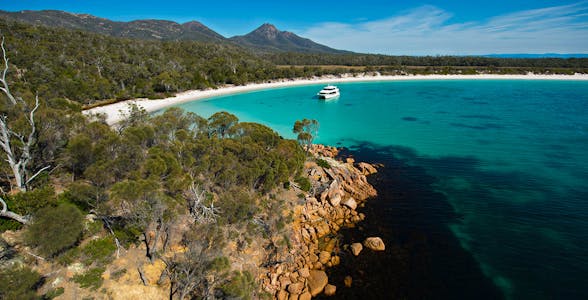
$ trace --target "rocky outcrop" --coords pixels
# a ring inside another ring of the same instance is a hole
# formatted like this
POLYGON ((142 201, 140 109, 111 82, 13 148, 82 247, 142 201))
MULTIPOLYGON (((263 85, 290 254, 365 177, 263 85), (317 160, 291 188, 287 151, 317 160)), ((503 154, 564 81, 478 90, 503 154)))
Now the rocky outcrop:
MULTIPOLYGON (((329 163, 327 167, 322 161, 320 165, 312 161, 307 161, 304 170, 312 185, 311 193, 306 194, 303 202, 293 208, 292 236, 290 236, 291 250, 279 258, 281 262, 269 268, 267 273, 261 279, 263 288, 277 298, 290 299, 309 299, 323 292, 330 295, 334 294, 336 290, 335 285, 328 285, 328 278, 324 269, 338 265, 341 259, 339 255, 343 250, 335 234, 342 228, 351 227, 365 218, 365 215, 356 211, 367 199, 377 195, 376 191, 367 181, 366 176, 374 172, 374 167, 365 163, 358 163, 353 159, 348 159, 344 162, 334 159, 339 152, 336 148, 319 145, 315 145, 309 151, 317 158, 329 163)), ((356 243, 361 248, 357 253, 363 248, 362 244, 356 243)))
POLYGON ((342 202, 340 203, 345 206, 346 206, 351 209, 354 210, 357 208, 357 204, 354 198, 349 197, 351 198, 348 198, 342 202))
POLYGON ((385 249, 385 245, 382 239, 378 237, 368 237, 364 242, 363 244, 365 247, 375 251, 384 251, 385 249))

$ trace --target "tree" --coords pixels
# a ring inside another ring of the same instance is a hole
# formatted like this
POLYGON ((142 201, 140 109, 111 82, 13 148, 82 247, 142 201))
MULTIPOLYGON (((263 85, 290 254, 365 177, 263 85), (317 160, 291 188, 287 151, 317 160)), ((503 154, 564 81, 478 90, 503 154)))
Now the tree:
POLYGON ((214 299, 215 290, 218 285, 222 285, 225 281, 226 273, 230 268, 230 262, 226 257, 218 256, 225 245, 223 230, 217 224, 194 224, 191 230, 186 231, 182 241, 187 251, 183 253, 177 253, 172 257, 162 257, 166 265, 166 273, 171 282, 170 289, 170 299, 183 299, 187 298, 191 299, 195 298, 200 299, 214 299))
MULTIPOLYGON (((158 243, 164 233, 168 231, 172 217, 174 205, 173 200, 161 193, 159 182, 151 180, 128 180, 115 184, 112 188, 113 205, 118 206, 123 218, 126 218, 129 223, 141 229, 148 256, 153 263, 157 255, 158 243)), ((163 244, 166 245, 168 236, 164 236, 163 244)))
POLYGON ((15 265, 11 267, 0 269, 0 299, 38 299, 40 298, 36 293, 36 291, 42 281, 40 274, 26 267, 15 265))
MULTIPOLYGON (((15 180, 15 188, 20 191, 26 191, 29 183, 50 166, 46 166, 41 168, 32 175, 29 175, 29 165, 33 159, 32 155, 32 151, 37 141, 37 130, 34 118, 36 112, 39 107, 39 97, 35 95, 35 103, 33 108, 31 109, 26 101, 19 97, 15 97, 10 90, 6 78, 9 67, 4 44, 4 37, 2 37, 1 47, 5 66, 0 79, 1 86, 0 89, 8 99, 8 111, 4 111, 0 117, 0 147, 3 150, 15 180), (16 119, 25 117, 27 125, 22 128, 16 129, 11 126, 15 123, 9 123, 9 116, 16 118, 16 119)), ((7 210, 6 202, 0 197, 0 204, 2 204, 2 209, 0 212, 0 216, 11 218, 21 223, 27 223, 27 218, 7 210)))
POLYGON ((234 115, 224 111, 218 112, 214 114, 208 119, 210 132, 211 134, 215 134, 221 138, 225 138, 228 133, 229 133, 231 128, 238 123, 238 118, 234 115))
POLYGON ((47 207, 38 211, 35 218, 26 233, 26 239, 29 244, 38 248, 41 254, 51 257, 61 252, 74 245, 80 239, 83 229, 83 215, 81 211, 73 205, 67 204, 62 204, 56 207, 47 207))
POLYGON ((301 144, 306 144, 307 151, 309 151, 313 140, 317 136, 319 127, 319 122, 313 119, 311 120, 305 118, 301 121, 297 120, 294 125, 293 130, 294 133, 298 134, 297 139, 301 144))

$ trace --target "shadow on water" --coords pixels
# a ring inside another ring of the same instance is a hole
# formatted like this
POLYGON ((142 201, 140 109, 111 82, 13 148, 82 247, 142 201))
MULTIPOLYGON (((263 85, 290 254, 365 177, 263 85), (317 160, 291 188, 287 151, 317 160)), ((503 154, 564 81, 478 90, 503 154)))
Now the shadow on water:
MULTIPOLYGON (((372 175, 369 180, 379 192, 378 198, 370 199, 361 212, 366 213, 366 219, 355 228, 341 230, 342 239, 345 243, 360 242, 369 236, 381 236, 386 244, 386 251, 377 253, 365 248, 357 258, 348 251, 342 251, 342 264, 328 270, 329 282, 337 286, 337 299, 500 299, 504 298, 500 290, 483 273, 475 259, 461 245, 449 228, 450 224, 459 222, 460 216, 456 215, 447 198, 434 190, 435 178, 431 176, 421 167, 410 166, 398 157, 416 157, 416 153, 411 149, 402 147, 380 147, 367 143, 360 143, 357 148, 342 151, 341 156, 353 156, 356 160, 384 164, 377 174, 372 175), (353 278, 352 288, 346 288, 342 281, 348 275, 353 278)), ((459 164, 476 164, 476 161, 465 158, 459 164)), ((437 162, 442 164, 455 162, 437 162)))

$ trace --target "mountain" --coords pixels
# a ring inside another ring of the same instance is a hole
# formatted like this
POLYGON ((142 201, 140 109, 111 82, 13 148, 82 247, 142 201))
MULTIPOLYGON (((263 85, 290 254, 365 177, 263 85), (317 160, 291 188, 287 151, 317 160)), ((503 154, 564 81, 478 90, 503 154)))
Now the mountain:
POLYGON ((219 43, 234 43, 259 52, 290 52, 338 54, 352 52, 338 50, 316 43, 309 39, 303 38, 293 33, 285 31, 280 31, 274 26, 270 24, 265 24, 248 34, 241 36, 236 36, 229 39, 226 38, 197 21, 193 21, 181 24, 172 21, 160 20, 139 20, 128 22, 120 22, 85 14, 78 14, 55 10, 49 10, 33 11, 27 10, 15 12, 4 11, 0 10, 0 18, 15 21, 44 26, 86 31, 118 37, 152 40, 189 40, 219 43))
POLYGON ((293 33, 286 31, 279 31, 274 25, 266 23, 248 34, 241 36, 235 36, 228 39, 245 47, 252 48, 262 51, 271 52, 289 52, 312 53, 326 53, 333 54, 352 53, 347 51, 338 50, 313 42, 312 40, 300 37, 293 33))
POLYGON ((228 41, 224 37, 198 22, 194 21, 181 24, 172 21, 158 20, 140 20, 128 22, 118 22, 86 14, 77 14, 66 12, 53 10, 9 12, 0 10, 0 18, 12 20, 50 27, 56 27, 88 31, 118 37, 155 40, 191 40, 209 42, 224 42, 228 41))

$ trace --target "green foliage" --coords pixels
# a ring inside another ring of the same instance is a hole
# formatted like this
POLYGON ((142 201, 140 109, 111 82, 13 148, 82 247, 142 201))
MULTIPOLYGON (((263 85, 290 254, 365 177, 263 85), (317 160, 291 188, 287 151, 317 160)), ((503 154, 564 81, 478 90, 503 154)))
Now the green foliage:
POLYGON ((37 299, 41 298, 36 295, 36 291, 42 278, 38 273, 26 267, 14 266, 10 268, 0 268, 0 299, 37 299))
POLYGON ((56 261, 63 266, 67 266, 77 261, 79 258, 81 250, 79 247, 74 247, 65 251, 56 258, 56 261))
POLYGON ((53 299, 63 294, 64 294, 64 288, 62 287, 58 287, 60 288, 49 290, 43 297, 43 298, 48 300, 53 299))
POLYGON ((76 275, 72 278, 74 282, 78 283, 82 288, 91 288, 92 290, 96 290, 102 285, 103 281, 102 274, 105 270, 105 268, 93 268, 82 274, 76 275))
POLYGON ((223 138, 232 132, 231 130, 238 122, 238 118, 234 115, 224 111, 218 112, 212 115, 208 120, 209 130, 211 135, 216 136, 223 138))
POLYGON ((306 192, 309 192, 311 188, 311 184, 308 178, 306 177, 300 176, 296 178, 295 181, 298 185, 300 189, 306 192))
POLYGON ((228 258, 224 256, 220 256, 222 257, 217 257, 212 260, 210 264, 209 269, 219 273, 226 271, 230 269, 230 262, 228 258))
POLYGON ((20 192, 16 194, 9 196, 5 196, 4 200, 5 199, 9 208, 15 212, 23 215, 34 214, 40 209, 57 203, 57 200, 55 196, 55 192, 52 186, 45 186, 45 187, 25 192, 20 192))
POLYGON ((93 163, 94 158, 92 141, 88 135, 78 134, 70 139, 66 148, 66 154, 68 158, 68 163, 73 174, 74 178, 81 176, 87 167, 88 166, 93 163))
POLYGON ((114 233, 123 247, 127 247, 132 244, 137 244, 139 241, 139 235, 141 234, 141 230, 135 226, 131 224, 114 224, 113 229, 114 233))
POLYGON ((253 276, 247 271, 242 272, 234 272, 233 276, 230 281, 221 288, 224 293, 231 297, 248 300, 248 299, 252 299, 256 290, 255 282, 253 276))
POLYGON ((69 185, 67 190, 59 195, 59 201, 73 204, 83 211, 88 212, 92 209, 98 208, 100 204, 106 201, 107 197, 103 189, 100 188, 93 185, 88 184, 84 182, 76 181, 69 185))
POLYGON ((318 166, 326 169, 330 169, 331 167, 331 166, 326 160, 320 159, 316 159, 316 162, 318 166))
POLYGON ((8 72, 12 80, 18 81, 14 91, 27 90, 38 91, 40 97, 45 99, 60 98, 74 99, 84 104, 90 104, 102 99, 126 99, 142 97, 155 98, 190 89, 202 89, 230 83, 237 84, 266 80, 281 77, 281 71, 266 61, 255 56, 239 47, 228 44, 217 44, 187 41, 155 41, 133 40, 77 31, 28 25, 0 20, 0 30, 6 37, 11 60, 15 67, 27 74, 26 79, 17 77, 13 72, 8 72))
POLYGON ((297 139, 301 144, 306 144, 307 150, 310 149, 312 142, 318 133, 319 125, 319 121, 312 119, 313 120, 306 119, 295 121, 293 128, 293 133, 298 134, 297 139))
POLYGON ((249 193, 241 189, 233 189, 222 194, 221 193, 219 204, 221 212, 221 217, 224 222, 222 222, 232 224, 241 222, 250 219, 258 210, 254 197, 249 193))
POLYGON ((108 237, 90 241, 81 249, 81 256, 82 262, 86 265, 91 265, 93 262, 99 266, 109 263, 113 259, 112 255, 116 249, 116 246, 114 242, 112 237, 108 236, 108 237))
POLYGON ((40 254, 45 256, 52 257, 77 243, 83 231, 83 216, 79 209, 72 205, 62 204, 56 207, 50 207, 44 208, 38 211, 35 216, 32 223, 28 228, 25 237, 26 242, 30 245, 38 248, 40 254))

